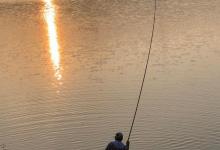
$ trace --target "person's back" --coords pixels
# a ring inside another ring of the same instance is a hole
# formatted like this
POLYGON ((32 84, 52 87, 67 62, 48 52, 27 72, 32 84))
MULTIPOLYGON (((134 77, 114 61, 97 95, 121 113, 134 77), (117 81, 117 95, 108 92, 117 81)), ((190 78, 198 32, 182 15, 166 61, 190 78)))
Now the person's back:
POLYGON ((129 141, 126 142, 126 144, 125 146, 122 142, 123 136, 123 134, 119 132, 120 133, 116 133, 115 140, 115 141, 110 142, 106 148, 105 150, 129 150, 129 141))

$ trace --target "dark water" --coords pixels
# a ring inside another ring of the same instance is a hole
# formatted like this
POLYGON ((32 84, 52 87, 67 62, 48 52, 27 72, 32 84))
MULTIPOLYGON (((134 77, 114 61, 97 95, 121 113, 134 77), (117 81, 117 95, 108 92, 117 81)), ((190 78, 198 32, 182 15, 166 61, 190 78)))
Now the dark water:
MULTIPOLYGON (((151 33, 154 0, 53 0, 38 1, 32 0, 0 0, 0 7, 0 133, 0 144, 5 144, 9 150, 86 150, 90 149, 97 150, 104 149, 107 143, 112 140, 116 131, 122 131, 127 136, 134 111, 144 69, 146 55, 151 33)), ((148 75, 144 88, 143 95, 131 139, 131 149, 136 150, 220 150, 220 72, 219 68, 220 62, 220 48, 219 44, 220 38, 220 0, 158 0, 158 5, 156 29, 148 75)))

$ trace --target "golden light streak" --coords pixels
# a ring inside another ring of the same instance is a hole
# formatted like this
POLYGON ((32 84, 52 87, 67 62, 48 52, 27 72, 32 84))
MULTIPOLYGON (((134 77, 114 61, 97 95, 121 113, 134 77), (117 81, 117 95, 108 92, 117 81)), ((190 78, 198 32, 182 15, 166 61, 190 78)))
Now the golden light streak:
POLYGON ((57 33, 56 18, 56 12, 55 7, 53 3, 53 0, 44 0, 45 4, 44 13, 44 17, 47 24, 48 32, 48 36, 49 46, 50 50, 51 58, 55 72, 55 76, 59 81, 62 77, 61 73, 60 60, 59 45, 57 33))

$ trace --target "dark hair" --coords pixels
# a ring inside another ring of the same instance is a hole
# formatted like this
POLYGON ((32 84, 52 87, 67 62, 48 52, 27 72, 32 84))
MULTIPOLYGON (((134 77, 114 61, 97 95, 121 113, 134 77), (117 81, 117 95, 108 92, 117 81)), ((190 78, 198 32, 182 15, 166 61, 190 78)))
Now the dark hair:
POLYGON ((119 133, 116 133, 115 138, 115 140, 120 141, 124 140, 123 139, 123 134, 121 132, 117 132, 119 133))

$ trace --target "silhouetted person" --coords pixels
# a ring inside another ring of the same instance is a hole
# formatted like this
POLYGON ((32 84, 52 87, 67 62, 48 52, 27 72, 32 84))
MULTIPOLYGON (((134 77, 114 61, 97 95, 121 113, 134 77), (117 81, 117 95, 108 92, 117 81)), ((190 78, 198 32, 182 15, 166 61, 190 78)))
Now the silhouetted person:
POLYGON ((110 142, 107 146, 105 150, 129 150, 129 146, 130 142, 128 141, 127 141, 125 146, 122 142, 123 138, 123 134, 121 132, 117 132, 119 133, 116 133, 115 137, 115 141, 110 142))

